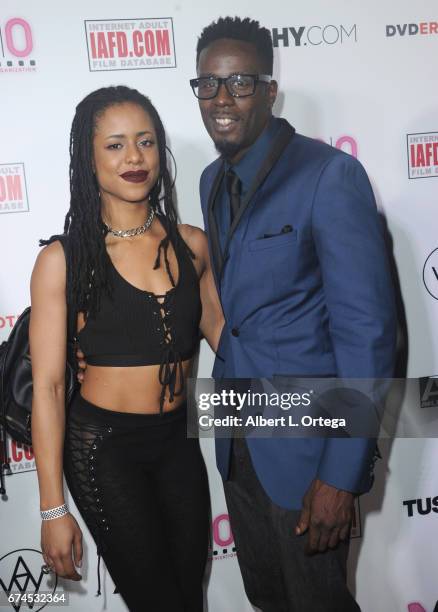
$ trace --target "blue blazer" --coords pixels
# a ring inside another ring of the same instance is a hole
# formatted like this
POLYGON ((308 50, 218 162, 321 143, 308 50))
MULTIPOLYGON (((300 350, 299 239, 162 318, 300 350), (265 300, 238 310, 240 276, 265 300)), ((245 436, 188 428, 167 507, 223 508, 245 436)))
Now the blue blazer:
MULTIPOLYGON (((221 273, 215 268, 216 280, 226 320, 213 370, 213 378, 273 377, 279 375, 356 378, 392 377, 395 358, 396 318, 392 283, 381 223, 366 172, 355 158, 318 141, 295 134, 246 208, 232 235, 221 273), (292 232, 280 233, 285 225, 293 226, 292 232)), ((368 491, 372 484, 376 442, 368 439, 300 438, 249 438, 247 442, 254 468, 264 489, 273 502, 285 508, 300 509, 303 496, 314 478, 318 478, 338 488, 357 493, 368 491)), ((205 168, 200 180, 201 204, 212 257, 212 247, 220 232, 229 232, 223 224, 214 222, 212 194, 218 184, 223 162, 220 158, 205 168)), ((216 439, 216 464, 225 480, 229 476, 231 439, 216 439)))

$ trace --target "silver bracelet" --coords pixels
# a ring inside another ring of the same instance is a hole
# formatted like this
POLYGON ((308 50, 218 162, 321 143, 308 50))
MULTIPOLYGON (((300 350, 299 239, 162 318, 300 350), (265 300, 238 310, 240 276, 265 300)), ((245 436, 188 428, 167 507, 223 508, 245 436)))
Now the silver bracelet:
POLYGON ((65 503, 63 505, 50 509, 42 511, 40 511, 40 514, 43 521, 46 520, 50 520, 54 519, 59 518, 65 515, 69 512, 67 507, 65 503))

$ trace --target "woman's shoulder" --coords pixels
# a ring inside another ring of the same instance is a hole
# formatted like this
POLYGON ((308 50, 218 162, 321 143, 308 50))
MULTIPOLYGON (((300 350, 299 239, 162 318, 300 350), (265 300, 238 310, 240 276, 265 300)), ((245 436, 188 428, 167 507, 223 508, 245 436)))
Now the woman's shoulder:
POLYGON ((42 260, 48 264, 55 264, 63 258, 65 259, 64 252, 64 248, 61 239, 53 239, 41 249, 38 255, 37 260, 42 260))
POLYGON ((182 238, 194 253, 196 255, 202 255, 208 247, 207 237, 205 232, 200 228, 192 225, 186 224, 178 224, 178 229, 179 233, 182 238))
POLYGON ((33 272, 33 278, 49 280, 50 278, 53 283, 61 282, 65 284, 66 268, 66 262, 63 245, 61 241, 62 239, 57 238, 49 241, 40 251, 36 259, 33 272))

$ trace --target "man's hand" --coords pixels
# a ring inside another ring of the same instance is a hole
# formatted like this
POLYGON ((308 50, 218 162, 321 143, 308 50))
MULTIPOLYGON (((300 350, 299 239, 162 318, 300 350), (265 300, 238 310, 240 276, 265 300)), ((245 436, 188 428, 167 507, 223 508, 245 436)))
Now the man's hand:
POLYGON ((303 507, 300 518, 295 530, 296 535, 302 535, 309 529, 309 537, 306 552, 312 554, 325 551, 329 548, 335 548, 340 541, 348 538, 353 515, 354 497, 352 493, 338 489, 316 478, 311 484, 303 499, 303 507))
POLYGON ((79 349, 77 349, 76 354, 78 366, 78 370, 77 377, 78 380, 81 385, 84 379, 84 373, 87 367, 87 364, 85 360, 85 356, 83 352, 79 349))

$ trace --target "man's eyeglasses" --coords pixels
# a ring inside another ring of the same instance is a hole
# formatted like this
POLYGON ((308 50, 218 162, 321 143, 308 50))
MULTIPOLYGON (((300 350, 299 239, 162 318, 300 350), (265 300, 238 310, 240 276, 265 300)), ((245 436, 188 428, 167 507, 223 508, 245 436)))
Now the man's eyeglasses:
POLYGON ((228 93, 234 97, 245 97, 254 95, 256 88, 258 82, 262 82, 271 83, 271 75, 243 74, 235 74, 224 78, 220 77, 210 76, 191 79, 190 84, 195 95, 199 99, 205 100, 214 98, 218 93, 221 84, 224 84, 228 93))

